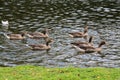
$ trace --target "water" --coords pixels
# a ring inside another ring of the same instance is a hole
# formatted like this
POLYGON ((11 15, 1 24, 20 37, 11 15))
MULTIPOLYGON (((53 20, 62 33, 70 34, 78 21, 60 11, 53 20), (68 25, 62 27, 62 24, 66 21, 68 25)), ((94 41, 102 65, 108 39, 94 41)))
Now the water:
POLYGON ((1 37, 0 44, 0 66, 14 66, 28 64, 45 66, 50 67, 59 67, 70 66, 72 65, 78 67, 120 67, 120 15, 120 8, 119 3, 113 0, 109 1, 88 1, 90 0, 80 1, 74 0, 70 2, 70 0, 63 2, 65 1, 59 1, 55 0, 55 2, 51 1, 46 1, 38 0, 32 1, 26 0, 28 1, 22 0, 18 1, 18 0, 9 1, 5 1, 1 0, 0 3, 0 20, 4 19, 9 20, 10 24, 9 28, 6 30, 1 24, 0 27, 0 39, 1 37), (27 44, 40 43, 42 42, 38 40, 27 39, 27 41, 23 41, 19 40, 18 41, 6 39, 3 35, 3 33, 19 33, 22 31, 29 31, 33 32, 37 31, 41 31, 45 28, 47 28, 51 29, 50 34, 49 34, 54 40, 54 41, 51 45, 51 49, 47 54, 46 51, 33 51, 29 49, 26 45, 27 44), (94 43, 96 47, 100 41, 103 40, 107 41, 108 45, 109 46, 103 46, 103 49, 101 54, 94 53, 88 54, 87 53, 83 54, 78 54, 78 53, 75 49, 71 47, 70 43, 74 41, 81 40, 85 41, 83 40, 85 39, 73 39, 68 36, 68 33, 74 31, 83 31, 84 28, 86 24, 89 26, 89 32, 88 30, 89 35, 93 35, 95 37, 94 39, 94 43))

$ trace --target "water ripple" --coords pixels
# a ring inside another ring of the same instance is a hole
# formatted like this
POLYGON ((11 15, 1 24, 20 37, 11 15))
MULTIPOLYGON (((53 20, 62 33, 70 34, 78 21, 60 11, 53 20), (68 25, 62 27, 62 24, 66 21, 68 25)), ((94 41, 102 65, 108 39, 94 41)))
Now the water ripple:
POLYGON ((0 7, 0 18, 1 20, 6 19, 10 22, 10 25, 7 31, 0 23, 0 39, 1 37, 0 44, 0 66, 13 66, 27 64, 39 65, 51 67, 57 67, 55 66, 62 67, 70 65, 71 65, 79 67, 120 67, 120 23, 120 19, 119 15, 120 11, 120 7, 117 2, 113 0, 107 1, 99 1, 79 0, 81 1, 74 0, 70 3, 69 0, 65 2, 60 1, 52 2, 40 2, 37 0, 35 0, 39 2, 31 1, 27 1, 21 0, 17 2, 8 1, 6 2, 2 0, 3 1, 0 1, 1 6, 0 7), (47 54, 46 51, 33 51, 29 49, 26 45, 27 43, 32 44, 35 42, 39 43, 39 40, 31 40, 27 39, 27 41, 23 41, 17 40, 19 41, 10 40, 6 39, 3 35, 3 33, 19 33, 22 31, 28 31, 32 32, 37 31, 41 31, 45 28, 48 28, 52 30, 49 32, 51 37, 54 39, 54 43, 50 45, 52 48, 47 54), (83 31, 84 27, 87 24, 89 27, 89 32, 88 30, 89 35, 93 35, 95 37, 94 42, 93 40, 95 47, 96 45, 97 47, 101 40, 105 40, 108 44, 108 45, 103 47, 103 50, 101 54, 94 53, 90 54, 80 54, 69 44, 74 41, 80 40, 84 41, 84 39, 74 39, 69 37, 67 33, 74 31, 83 31))

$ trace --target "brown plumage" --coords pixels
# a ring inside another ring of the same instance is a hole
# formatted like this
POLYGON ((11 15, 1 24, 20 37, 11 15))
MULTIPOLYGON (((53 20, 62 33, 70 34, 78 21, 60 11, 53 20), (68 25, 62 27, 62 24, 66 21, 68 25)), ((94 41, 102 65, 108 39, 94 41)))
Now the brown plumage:
POLYGON ((35 39, 45 38, 49 37, 48 34, 48 29, 43 30, 45 31, 39 32, 34 32, 32 33, 28 32, 27 36, 30 38, 35 39))
POLYGON ((93 36, 90 36, 89 41, 87 42, 80 42, 82 41, 73 42, 70 44, 78 46, 81 45, 88 45, 93 46, 92 39, 93 41, 93 36))
POLYGON ((32 50, 49 50, 51 47, 49 44, 54 41, 53 40, 52 38, 47 38, 46 40, 46 44, 33 44, 29 45, 32 50))
POLYGON ((88 33, 87 34, 88 30, 88 26, 87 26, 84 28, 84 32, 73 32, 69 33, 69 36, 73 38, 82 38, 82 37, 86 39, 87 39, 88 33))
POLYGON ((97 48, 93 46, 87 45, 82 45, 76 46, 77 45, 72 46, 74 47, 81 52, 85 53, 89 53, 96 52, 100 53, 102 49, 101 47, 103 47, 101 46, 107 43, 105 41, 101 41, 101 42, 98 46, 97 48))
POLYGON ((9 39, 12 40, 22 40, 26 38, 25 35, 25 33, 19 34, 5 34, 4 32, 4 36, 9 39))

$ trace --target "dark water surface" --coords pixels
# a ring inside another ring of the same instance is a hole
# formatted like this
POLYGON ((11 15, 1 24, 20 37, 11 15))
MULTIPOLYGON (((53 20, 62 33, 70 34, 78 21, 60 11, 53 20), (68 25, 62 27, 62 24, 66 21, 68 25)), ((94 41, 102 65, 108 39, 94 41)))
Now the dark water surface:
POLYGON ((71 65, 79 67, 120 67, 120 6, 118 2, 113 0, 109 1, 97 0, 94 1, 90 0, 85 0, 81 1, 75 0, 61 1, 53 0, 55 1, 33 0, 9 0, 1 0, 0 3, 0 20, 6 19, 9 20, 10 25, 8 30, 5 30, 3 26, 0 23, 0 66, 12 66, 28 64, 36 65, 40 65, 50 67, 62 67, 71 65), (41 31, 45 28, 53 29, 49 32, 50 38, 51 36, 54 40, 54 41, 51 45, 51 49, 47 54, 46 51, 33 51, 29 49, 26 45, 27 44, 36 44, 40 42, 42 41, 36 40, 28 39, 25 41, 18 40, 18 41, 6 39, 3 35, 3 33, 10 32, 14 33, 18 33, 22 31, 30 31, 32 32, 37 31, 41 31), (83 54, 78 54, 76 50, 73 47, 72 49, 70 43, 77 40, 85 40, 83 39, 73 39, 68 36, 68 33, 72 31, 83 31, 84 27, 87 24, 89 27, 89 32, 88 30, 89 35, 93 35, 95 37, 94 40, 95 47, 102 40, 106 40, 109 45, 107 46, 103 46, 103 50, 101 54, 94 53, 88 54, 87 53, 83 54))

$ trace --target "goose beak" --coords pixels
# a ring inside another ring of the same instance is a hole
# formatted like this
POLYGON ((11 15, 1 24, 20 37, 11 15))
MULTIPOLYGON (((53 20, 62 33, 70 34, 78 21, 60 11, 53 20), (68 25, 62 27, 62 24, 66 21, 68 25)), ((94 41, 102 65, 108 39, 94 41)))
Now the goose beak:
POLYGON ((52 39, 51 42, 52 43, 55 41, 52 39))
POLYGON ((109 45, 109 43, 107 41, 105 45, 108 47, 109 45))

